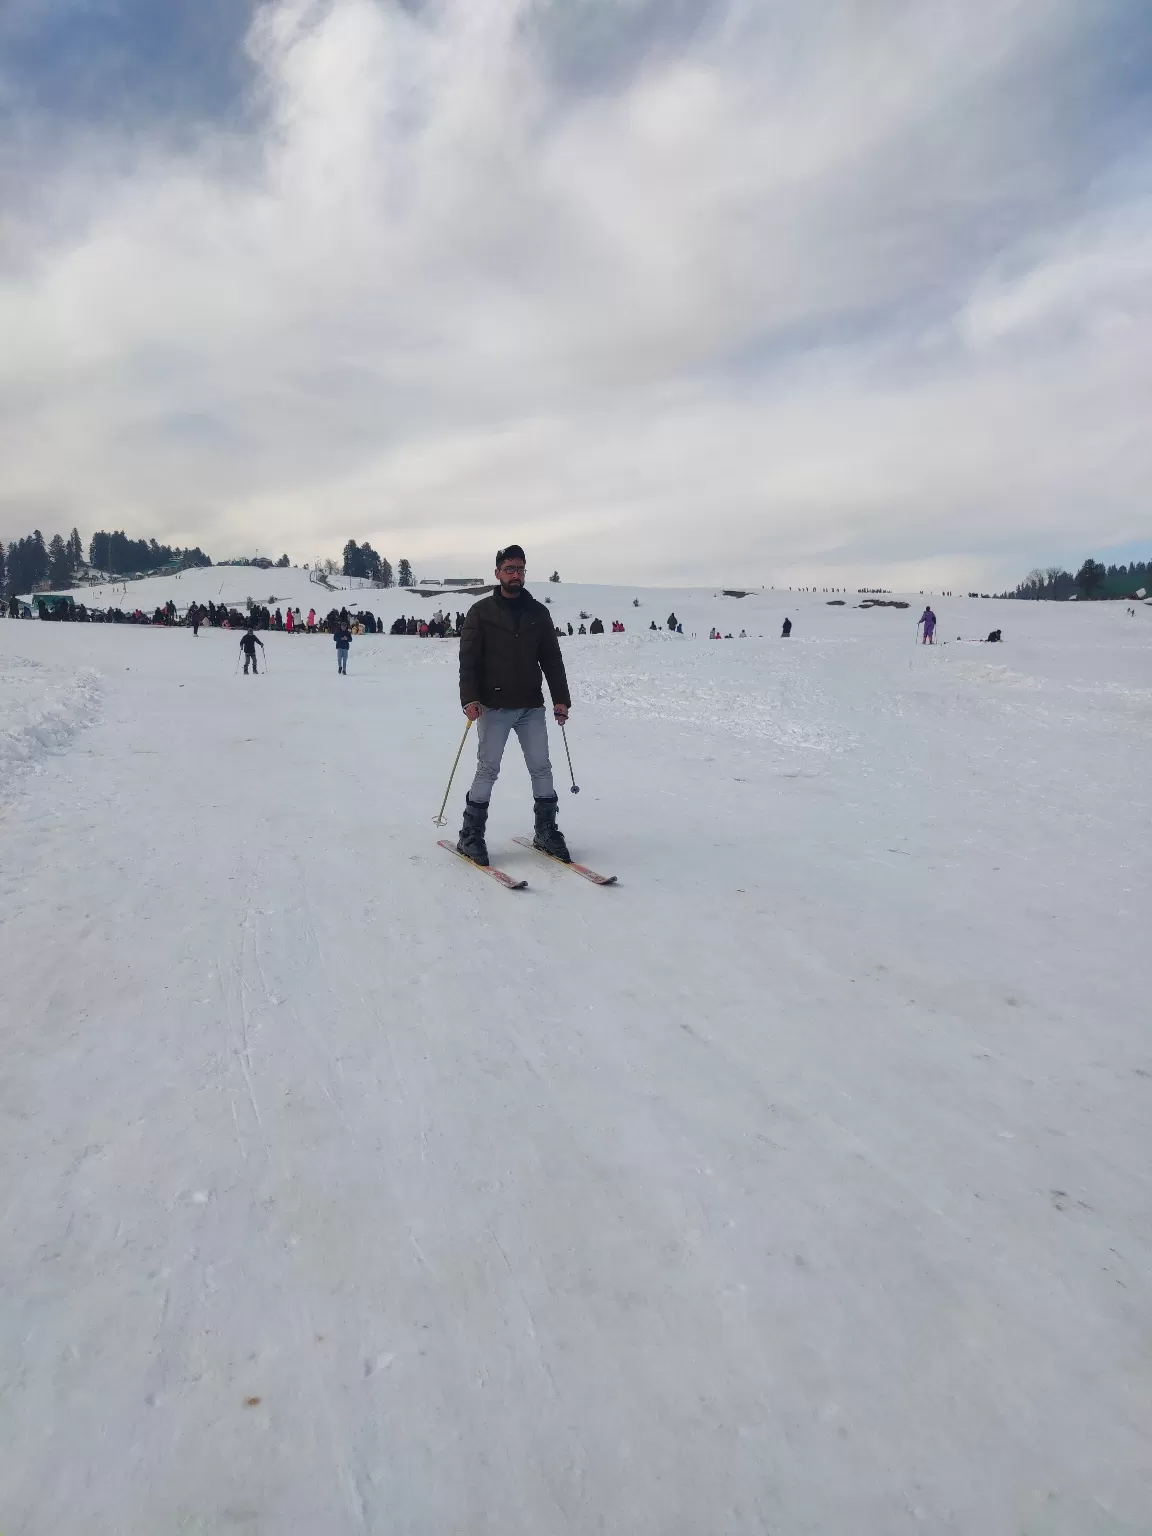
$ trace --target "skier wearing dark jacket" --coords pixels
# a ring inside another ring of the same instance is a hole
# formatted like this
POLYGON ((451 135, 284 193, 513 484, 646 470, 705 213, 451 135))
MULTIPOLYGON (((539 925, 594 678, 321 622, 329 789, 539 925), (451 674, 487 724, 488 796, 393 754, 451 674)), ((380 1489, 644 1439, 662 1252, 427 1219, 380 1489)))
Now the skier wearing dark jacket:
POLYGON ((257 661, 255 648, 258 644, 263 651, 263 644, 253 632, 251 624, 241 638, 239 644, 244 654, 244 675, 248 674, 250 664, 254 675, 258 673, 257 661))
POLYGON ((349 650, 352 639, 351 628, 345 623, 340 621, 332 631, 335 645, 338 663, 338 674, 347 675, 347 666, 349 650))
POLYGON ((535 814, 535 847, 569 863, 569 852, 556 822, 558 805, 549 759, 542 676, 547 679, 557 723, 565 725, 571 704, 560 645, 548 609, 524 589, 525 555, 521 547, 513 544, 496 555, 497 588, 468 611, 460 637, 460 703, 469 719, 478 722, 478 766, 468 797, 457 850, 480 865, 488 865, 485 834, 489 803, 509 734, 516 732, 532 779, 535 814))

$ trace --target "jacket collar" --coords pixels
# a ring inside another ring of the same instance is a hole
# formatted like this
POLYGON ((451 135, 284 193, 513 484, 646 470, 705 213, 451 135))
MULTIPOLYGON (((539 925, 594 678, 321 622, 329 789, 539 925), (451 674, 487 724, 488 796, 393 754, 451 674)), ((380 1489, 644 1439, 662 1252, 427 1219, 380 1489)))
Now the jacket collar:
MULTIPOLYGON (((509 601, 503 597, 498 584, 492 589, 491 598, 502 623, 512 628, 512 619, 510 614, 507 610, 509 601)), ((523 588, 521 595, 524 600, 524 611, 526 615, 537 604, 527 588, 523 588)))

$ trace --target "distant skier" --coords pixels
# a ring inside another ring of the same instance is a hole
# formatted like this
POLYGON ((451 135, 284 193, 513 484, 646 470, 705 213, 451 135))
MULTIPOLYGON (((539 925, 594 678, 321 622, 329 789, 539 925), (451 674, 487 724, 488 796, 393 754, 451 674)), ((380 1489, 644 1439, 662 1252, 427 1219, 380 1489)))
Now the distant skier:
POLYGON ((285 629, 288 634, 294 633, 295 622, 292 609, 289 607, 284 621, 285 625, 285 629))
POLYGON ((192 627, 194 638, 198 637, 198 633, 203 617, 203 610, 194 603, 189 611, 188 618, 192 627))
POLYGON ((332 632, 335 645, 338 663, 338 674, 347 675, 347 666, 349 650, 352 639, 351 629, 345 621, 338 621, 332 632))
POLYGON ((1001 643, 1002 637, 1000 629, 995 629, 989 633, 985 643, 1001 643))
POLYGON ((923 631, 921 644, 935 644, 934 635, 937 619, 929 604, 918 622, 918 628, 922 627, 923 631))
POLYGON ((244 674, 248 675, 250 663, 254 675, 258 674, 258 668, 255 648, 258 644, 263 651, 263 644, 254 633, 250 624, 245 633, 241 638, 239 644, 244 656, 244 674))
POLYGON ((535 820, 534 846, 565 862, 572 862, 563 835, 557 825, 558 801, 551 770, 541 674, 548 680, 556 723, 565 725, 571 704, 561 649, 547 608, 524 589, 525 552, 515 543, 496 554, 497 587, 468 611, 460 638, 460 701, 467 719, 478 722, 478 769, 468 794, 457 851, 480 865, 489 864, 485 836, 490 799, 509 734, 515 730, 532 780, 535 820))
POLYGON ((667 622, 667 626, 669 630, 675 632, 677 629, 679 621, 678 621, 673 610, 668 617, 667 622))
POLYGON ((790 637, 792 630, 792 622, 787 616, 783 622, 781 634, 784 639, 790 637))

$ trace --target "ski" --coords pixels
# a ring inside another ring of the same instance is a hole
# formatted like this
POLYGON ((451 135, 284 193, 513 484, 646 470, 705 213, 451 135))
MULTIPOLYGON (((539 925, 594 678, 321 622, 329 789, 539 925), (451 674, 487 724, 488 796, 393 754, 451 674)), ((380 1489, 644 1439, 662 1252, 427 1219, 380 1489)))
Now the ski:
POLYGON ((515 842, 575 873, 595 884, 602 886, 609 886, 615 884, 618 878, 614 875, 608 876, 600 874, 581 864, 574 862, 566 863, 536 847, 532 840, 525 837, 514 837, 515 842))
POLYGON ((438 840, 438 846, 450 852, 464 863, 484 874, 489 876, 509 890, 520 890, 526 888, 528 882, 524 880, 516 880, 503 871, 490 865, 484 866, 478 864, 462 855, 451 841, 445 840, 438 840))

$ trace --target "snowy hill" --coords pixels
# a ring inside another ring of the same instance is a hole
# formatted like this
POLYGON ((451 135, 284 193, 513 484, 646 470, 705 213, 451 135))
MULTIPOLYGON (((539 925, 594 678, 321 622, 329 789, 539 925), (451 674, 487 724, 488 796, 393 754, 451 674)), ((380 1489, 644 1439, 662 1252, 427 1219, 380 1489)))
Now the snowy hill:
MULTIPOLYGON (((488 824, 491 855, 529 887, 511 895, 436 847, 435 815, 462 734, 453 642, 364 636, 339 679, 329 638, 267 634, 260 677, 236 676, 237 636, 224 631, 0 622, 0 923, 4 936, 0 1182, 6 1410, 0 1524, 5 1531, 465 1532, 820 1532, 824 1536, 1120 1532, 1147 1521, 1151 1378, 1144 1342, 1152 1302, 1146 982, 1152 852, 1152 611, 938 598, 941 646, 914 644, 921 594, 904 610, 828 606, 829 595, 542 585, 558 620, 622 618, 627 634, 566 639, 576 797, 554 732, 562 824, 576 855, 620 880, 598 890, 512 842, 532 826, 528 778, 511 745, 488 824), (686 635, 646 629, 675 609, 686 635), (708 642, 711 625, 751 639, 708 642)), ((128 585, 131 605, 253 599, 309 606, 320 592, 303 572, 218 568, 128 585)), ((438 602, 367 589, 348 595, 386 617, 438 602)), ((475 751, 469 740, 448 806, 454 835, 475 751)))
MULTIPOLYGON (((429 616, 438 608, 464 612, 477 598, 452 587, 376 588, 359 579, 331 575, 324 586, 303 569, 217 566, 126 582, 87 586, 72 595, 91 608, 139 609, 148 615, 171 600, 182 615, 193 602, 223 604, 244 609, 248 599, 272 607, 315 608, 319 614, 346 604, 350 610, 368 609, 390 622, 401 613, 429 616)), ((683 621, 685 632, 707 635, 713 626, 737 636, 741 628, 766 632, 791 612, 825 609, 836 598, 849 608, 875 599, 853 593, 809 592, 748 588, 744 597, 725 596, 722 588, 663 588, 551 582, 530 582, 532 594, 552 607, 558 624, 579 626, 581 610, 601 618, 608 627, 615 618, 623 621, 629 632, 656 622, 661 629, 672 610, 683 621)), ((903 601, 915 608, 905 624, 910 633, 926 601, 947 601, 949 608, 979 626, 991 613, 997 602, 943 599, 919 594, 885 594, 884 601, 903 601)))

